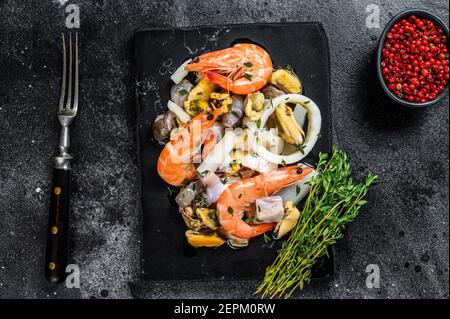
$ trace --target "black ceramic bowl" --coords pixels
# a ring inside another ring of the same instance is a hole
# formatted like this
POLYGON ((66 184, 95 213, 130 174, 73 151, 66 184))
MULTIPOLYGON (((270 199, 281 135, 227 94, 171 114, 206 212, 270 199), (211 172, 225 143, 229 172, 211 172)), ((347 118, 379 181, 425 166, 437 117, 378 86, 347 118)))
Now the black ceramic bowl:
POLYGON ((387 34, 395 23, 404 18, 414 15, 420 18, 424 18, 429 20, 441 26, 445 33, 447 37, 447 49, 448 47, 449 29, 442 19, 431 13, 427 11, 423 10, 407 10, 400 13, 393 17, 385 27, 381 36, 378 46, 376 63, 377 73, 378 78, 382 87, 384 91, 391 99, 400 104, 404 106, 415 108, 419 108, 428 107, 435 104, 442 99, 444 95, 448 93, 449 82, 447 82, 446 87, 434 100, 423 103, 414 103, 400 98, 390 91, 386 84, 381 71, 382 51, 387 34))

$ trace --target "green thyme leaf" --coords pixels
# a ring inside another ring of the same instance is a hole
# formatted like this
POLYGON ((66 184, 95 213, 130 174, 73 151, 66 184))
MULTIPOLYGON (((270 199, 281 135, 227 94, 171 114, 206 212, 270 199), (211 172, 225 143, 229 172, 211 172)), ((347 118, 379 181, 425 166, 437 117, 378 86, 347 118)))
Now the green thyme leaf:
POLYGON ((365 198, 370 188, 379 178, 370 172, 361 182, 357 183, 352 179, 351 168, 345 152, 336 145, 332 151, 331 157, 323 153, 319 153, 319 160, 316 164, 317 175, 310 181, 310 188, 308 196, 299 208, 300 212, 299 220, 289 236, 284 242, 274 262, 266 270, 265 277, 255 292, 261 294, 261 298, 289 298, 296 289, 301 289, 311 281, 312 268, 319 257, 326 256, 329 247, 343 237, 345 226, 356 218, 361 208, 366 202, 365 198))
POLYGON ((199 174, 203 177, 206 176, 209 172, 209 170, 206 170, 202 172, 199 174))
POLYGON ((240 118, 240 114, 239 116, 238 112, 232 110, 232 111, 229 112, 234 116, 238 118, 240 118))
POLYGON ((304 147, 305 149, 306 145, 297 145, 297 150, 301 152, 303 155, 304 153, 304 147))
POLYGON ((198 192, 194 198, 194 206, 198 208, 203 208, 207 206, 208 206, 207 200, 206 199, 203 195, 203 194, 199 192, 199 194, 198 192))

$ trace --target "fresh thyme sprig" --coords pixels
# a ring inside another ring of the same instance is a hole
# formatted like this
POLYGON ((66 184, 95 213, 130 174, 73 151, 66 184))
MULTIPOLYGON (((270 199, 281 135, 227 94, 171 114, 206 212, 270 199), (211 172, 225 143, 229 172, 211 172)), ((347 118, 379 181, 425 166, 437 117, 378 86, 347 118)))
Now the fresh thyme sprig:
POLYGON ((300 210, 301 214, 299 221, 289 237, 283 244, 273 264, 266 269, 265 277, 256 292, 264 298, 284 297, 288 299, 297 288, 303 289, 305 283, 309 283, 311 279, 311 269, 318 258, 327 254, 327 248, 343 237, 344 226, 355 219, 362 206, 367 202, 363 199, 366 195, 370 186, 376 182, 378 177, 370 172, 360 184, 354 184, 351 175, 351 169, 344 151, 337 146, 333 148, 331 159, 327 154, 320 154, 317 166, 318 175, 310 182, 311 188, 308 196, 300 210))

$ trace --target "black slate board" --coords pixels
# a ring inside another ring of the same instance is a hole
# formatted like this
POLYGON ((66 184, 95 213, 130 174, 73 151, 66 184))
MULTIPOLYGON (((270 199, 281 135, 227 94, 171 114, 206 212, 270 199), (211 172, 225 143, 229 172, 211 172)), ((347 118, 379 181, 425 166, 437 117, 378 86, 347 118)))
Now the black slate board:
MULTIPOLYGON (((262 46, 269 52, 275 66, 289 65, 293 67, 303 82, 304 94, 315 101, 321 110, 323 123, 321 137, 313 150, 305 161, 311 163, 316 162, 319 152, 330 152, 332 143, 330 100, 329 58, 328 43, 325 33, 320 23, 303 23, 298 24, 242 25, 215 27, 164 29, 153 29, 136 32, 134 41, 135 57, 138 134, 138 160, 141 172, 141 200, 143 220, 142 267, 143 279, 153 281, 178 280, 262 278, 266 267, 273 261, 280 244, 273 241, 266 244, 261 236, 252 240, 250 246, 243 250, 233 250, 225 245, 217 249, 194 249, 187 245, 184 238, 186 227, 176 207, 170 203, 168 187, 157 174, 156 165, 161 148, 152 138, 151 124, 156 115, 165 112, 170 89, 173 84, 169 77, 184 60, 208 51, 222 49, 239 42, 254 42, 262 46)), ((312 277, 321 278, 333 273, 332 257, 318 261, 315 267, 312 277)))

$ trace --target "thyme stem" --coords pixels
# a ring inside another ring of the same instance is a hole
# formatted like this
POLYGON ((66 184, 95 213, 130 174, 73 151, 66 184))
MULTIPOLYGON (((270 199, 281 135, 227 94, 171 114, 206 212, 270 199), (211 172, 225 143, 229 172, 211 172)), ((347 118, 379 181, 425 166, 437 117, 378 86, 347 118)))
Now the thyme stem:
POLYGON ((316 259, 328 254, 328 247, 343 237, 344 225, 354 220, 365 203, 363 199, 372 185, 378 180, 376 175, 369 173, 361 183, 354 184, 351 175, 351 169, 344 151, 336 145, 333 149, 330 159, 326 154, 320 154, 317 166, 318 175, 310 183, 310 191, 301 208, 301 215, 297 224, 289 237, 284 243, 273 263, 266 270, 265 277, 255 292, 263 297, 274 298, 278 297, 289 298, 296 289, 302 289, 311 279, 311 271, 316 259))

